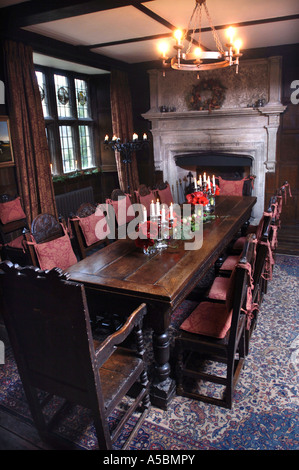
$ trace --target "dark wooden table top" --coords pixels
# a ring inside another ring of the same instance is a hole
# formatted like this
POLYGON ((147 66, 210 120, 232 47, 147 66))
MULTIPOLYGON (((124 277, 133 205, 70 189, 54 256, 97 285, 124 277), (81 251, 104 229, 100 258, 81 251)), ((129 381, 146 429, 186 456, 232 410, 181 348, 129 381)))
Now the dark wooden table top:
POLYGON ((198 251, 184 249, 184 241, 178 240, 177 248, 168 248, 151 255, 146 255, 135 246, 135 242, 129 239, 118 240, 74 265, 68 269, 70 279, 98 289, 107 292, 136 296, 141 300, 154 299, 160 302, 169 304, 172 308, 176 307, 206 272, 209 267, 213 264, 241 226, 249 218, 252 208, 256 201, 256 197, 234 197, 218 196, 216 200, 215 220, 205 223, 203 229, 203 245, 198 251))

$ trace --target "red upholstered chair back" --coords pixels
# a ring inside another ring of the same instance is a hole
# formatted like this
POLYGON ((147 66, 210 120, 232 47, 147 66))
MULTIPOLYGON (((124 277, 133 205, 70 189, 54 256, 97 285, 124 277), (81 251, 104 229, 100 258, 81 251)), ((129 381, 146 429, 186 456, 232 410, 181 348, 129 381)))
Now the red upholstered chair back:
POLYGON ((32 221, 31 228, 31 234, 28 230, 25 234, 27 249, 30 259, 32 265, 40 267, 41 270, 51 269, 55 267, 65 270, 66 269, 77 262, 77 259, 73 250, 70 239, 64 224, 59 222, 50 214, 40 214, 32 221))
POLYGON ((167 204, 169 207, 171 203, 175 203, 174 202, 172 194, 171 189, 168 183, 167 183, 162 186, 158 186, 157 190, 158 192, 158 196, 161 204, 167 204))
POLYGON ((156 193, 146 186, 146 185, 143 184, 139 186, 138 191, 135 191, 136 198, 138 203, 142 204, 146 209, 148 216, 150 213, 150 205, 152 201, 156 202, 157 197, 156 193))
POLYGON ((130 195, 125 193, 119 189, 112 190, 111 199, 106 199, 106 204, 111 204, 114 210, 116 218, 117 224, 120 226, 128 223, 135 218, 135 214, 133 209, 131 200, 130 195))
POLYGON ((21 197, 14 197, 7 194, 2 194, 0 197, 0 241, 1 259, 8 259, 15 263, 22 265, 28 264, 29 260, 24 248, 24 236, 23 231, 28 228, 27 219, 22 206, 21 197))
POLYGON ((71 215, 69 222, 78 252, 81 259, 85 258, 89 252, 102 245, 107 245, 109 242, 108 237, 110 233, 110 229, 106 221, 106 214, 102 211, 101 207, 90 203, 83 203, 77 210, 75 215, 71 215))
POLYGON ((222 196, 238 196, 251 195, 253 187, 254 176, 247 177, 237 180, 231 180, 225 179, 220 176, 218 178, 219 182, 220 194, 222 196))

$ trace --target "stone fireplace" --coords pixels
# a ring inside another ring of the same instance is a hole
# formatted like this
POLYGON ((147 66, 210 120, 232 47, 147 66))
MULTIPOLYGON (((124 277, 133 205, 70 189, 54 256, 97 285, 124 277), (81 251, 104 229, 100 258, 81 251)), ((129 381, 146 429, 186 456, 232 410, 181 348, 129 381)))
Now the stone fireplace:
POLYGON ((219 176, 215 171, 219 169, 218 173, 228 172, 237 173, 243 167, 243 173, 256 176, 253 194, 258 198, 252 214, 254 224, 258 222, 264 210, 265 176, 266 172, 275 172, 277 131, 280 123, 280 114, 286 109, 281 103, 281 57, 271 57, 267 59, 242 61, 237 75, 234 70, 218 70, 200 73, 200 79, 212 77, 220 82, 226 89, 224 102, 220 109, 196 111, 188 109, 188 93, 197 80, 196 74, 189 72, 167 70, 165 76, 158 70, 150 71, 151 109, 142 116, 151 122, 151 130, 153 138, 155 169, 163 172, 163 179, 170 183, 175 201, 180 203, 177 182, 184 179, 190 171, 196 176, 204 171, 219 176), (256 106, 257 100, 263 100, 264 106, 256 106), (163 112, 165 108, 172 111, 163 112))

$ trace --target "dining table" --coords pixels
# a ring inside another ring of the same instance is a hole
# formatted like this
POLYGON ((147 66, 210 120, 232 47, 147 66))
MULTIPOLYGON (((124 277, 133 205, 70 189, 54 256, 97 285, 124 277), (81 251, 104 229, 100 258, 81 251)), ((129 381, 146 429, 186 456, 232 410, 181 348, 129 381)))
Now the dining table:
POLYGON ((92 298, 94 302, 98 302, 112 314, 117 310, 129 311, 144 302, 147 306, 146 323, 152 330, 153 366, 153 376, 151 377, 150 394, 152 405, 166 410, 175 393, 175 381, 169 364, 170 352, 169 329, 172 312, 179 307, 219 258, 244 224, 248 223, 252 210, 257 198, 253 196, 224 196, 216 196, 215 210, 213 214, 203 225, 203 244, 198 250, 190 250, 184 240, 177 240, 166 248, 154 252, 148 255, 135 245, 135 241, 129 237, 118 239, 72 266, 68 270, 70 280, 83 283, 85 287, 87 298, 92 298))

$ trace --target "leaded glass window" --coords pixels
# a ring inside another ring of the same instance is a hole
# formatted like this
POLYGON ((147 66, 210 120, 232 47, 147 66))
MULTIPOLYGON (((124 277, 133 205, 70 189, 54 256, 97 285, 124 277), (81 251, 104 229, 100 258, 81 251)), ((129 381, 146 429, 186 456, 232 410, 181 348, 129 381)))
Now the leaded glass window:
POLYGON ((64 174, 73 172, 79 170, 85 170, 94 167, 93 122, 91 113, 88 78, 77 76, 71 72, 59 71, 38 66, 36 72, 37 79, 40 90, 51 159, 51 166, 54 174, 64 174))

